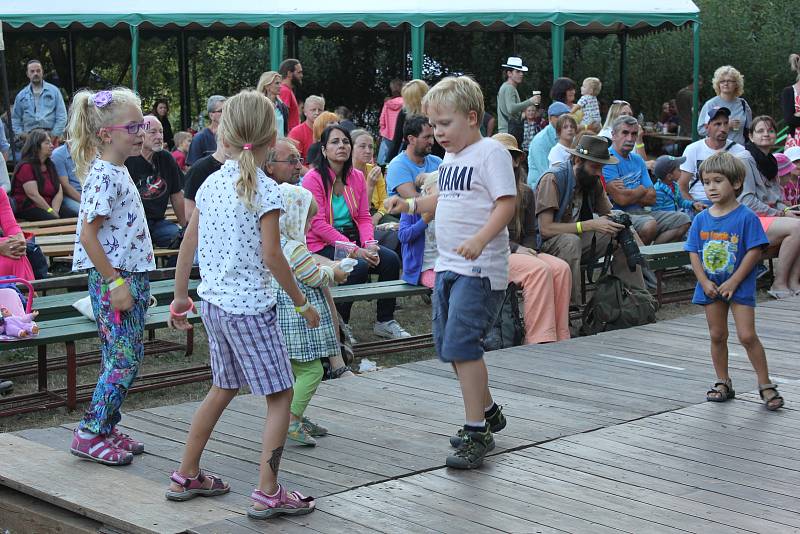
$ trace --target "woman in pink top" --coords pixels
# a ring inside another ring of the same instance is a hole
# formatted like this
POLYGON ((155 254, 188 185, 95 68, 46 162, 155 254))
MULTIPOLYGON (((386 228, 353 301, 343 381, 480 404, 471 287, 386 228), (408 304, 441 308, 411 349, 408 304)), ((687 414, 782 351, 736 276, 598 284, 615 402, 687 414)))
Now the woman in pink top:
POLYGON ((8 197, 5 191, 0 188, 0 225, 2 229, 3 237, 0 237, 0 276, 13 276, 31 281, 35 279, 32 268, 26 256, 26 240, 21 229, 16 220, 11 208, 8 197))
MULTIPOLYGON (((321 149, 314 163, 314 168, 303 177, 302 186, 311 192, 319 208, 316 216, 312 218, 311 225, 307 237, 307 246, 311 251, 333 260, 336 241, 347 241, 355 244, 357 248, 354 255, 358 262, 349 276, 345 285, 366 283, 371 272, 377 274, 379 281, 399 280, 400 260, 394 251, 376 244, 368 244, 374 237, 365 180, 363 174, 352 166, 352 143, 349 133, 338 124, 325 128, 320 140, 321 149)), ((395 299, 384 299, 377 302, 377 319, 373 329, 376 335, 390 339, 411 336, 394 319, 395 299)), ((345 323, 349 323, 352 303, 343 303, 336 306, 345 323)))

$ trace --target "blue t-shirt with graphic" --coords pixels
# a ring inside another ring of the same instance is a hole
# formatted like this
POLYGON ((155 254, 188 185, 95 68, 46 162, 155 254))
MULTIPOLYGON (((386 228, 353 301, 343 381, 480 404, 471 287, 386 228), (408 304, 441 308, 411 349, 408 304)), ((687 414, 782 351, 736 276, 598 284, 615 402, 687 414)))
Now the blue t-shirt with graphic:
MULTIPOLYGON (((603 176, 606 183, 615 180, 622 180, 627 189, 635 189, 641 185, 647 188, 652 188, 653 184, 644 160, 641 156, 633 152, 628 155, 628 158, 624 158, 620 155, 612 147, 608 149, 612 155, 618 159, 618 164, 604 165, 603 172, 603 176)), ((633 204, 626 206, 620 206, 614 203, 613 208, 626 211, 638 211, 642 210, 642 206, 638 204, 633 204)))
POLYGON ((396 188, 404 183, 410 182, 413 184, 415 179, 419 174, 432 172, 438 169, 443 160, 438 157, 433 155, 426 155, 422 165, 418 165, 411 160, 404 151, 398 154, 388 165, 385 180, 386 178, 387 193, 391 196, 397 194, 396 188))
MULTIPOLYGON (((741 205, 725 215, 720 217, 713 216, 709 210, 704 210, 694 218, 684 249, 689 252, 697 253, 700 257, 706 276, 718 286, 727 281, 739 267, 749 249, 765 247, 769 241, 756 214, 746 206, 741 205)), ((754 268, 740 283, 730 300, 739 304, 755 307, 756 281, 756 271, 754 268)), ((698 281, 692 302, 703 305, 712 303, 723 298, 710 298, 703 292, 702 285, 698 281)))

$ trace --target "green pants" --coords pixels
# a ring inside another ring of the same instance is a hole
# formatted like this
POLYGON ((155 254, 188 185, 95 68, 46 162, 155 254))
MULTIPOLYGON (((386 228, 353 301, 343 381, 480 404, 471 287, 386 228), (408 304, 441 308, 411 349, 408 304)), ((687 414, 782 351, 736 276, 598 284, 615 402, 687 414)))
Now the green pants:
POLYGON ((322 378, 323 374, 323 366, 319 359, 303 362, 292 359, 291 364, 295 378, 294 391, 290 410, 293 415, 301 419, 322 378))

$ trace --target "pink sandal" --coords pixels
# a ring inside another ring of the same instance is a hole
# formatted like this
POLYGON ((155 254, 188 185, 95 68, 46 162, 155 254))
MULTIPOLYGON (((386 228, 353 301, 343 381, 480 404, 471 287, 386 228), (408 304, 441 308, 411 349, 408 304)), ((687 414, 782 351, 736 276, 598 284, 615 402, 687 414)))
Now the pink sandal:
POLYGON ((144 445, 142 442, 135 440, 128 435, 120 432, 115 426, 107 437, 108 443, 114 447, 131 453, 135 455, 142 454, 144 451, 144 445))
POLYGON ((257 519, 268 519, 282 514, 291 515, 302 515, 310 513, 315 510, 315 499, 312 497, 305 497, 297 491, 288 492, 279 484, 277 495, 269 496, 256 488, 251 494, 251 500, 268 507, 265 509, 257 509, 252 506, 248 509, 247 514, 250 518, 257 519))
POLYGON ((214 475, 204 474, 201 470, 196 477, 189 478, 182 475, 177 471, 174 471, 170 477, 170 480, 183 487, 184 491, 176 492, 168 489, 165 495, 168 500, 179 501, 186 501, 194 498, 198 496, 207 497, 211 497, 225 494, 230 491, 230 486, 222 481, 222 479, 214 475), (203 485, 206 479, 210 479, 212 482, 211 488, 204 488, 203 485))
POLYGON ((107 436, 97 435, 92 438, 81 438, 77 429, 73 432, 73 438, 70 449, 71 454, 106 465, 115 466, 126 465, 132 463, 133 455, 129 452, 115 447, 108 441, 107 436))

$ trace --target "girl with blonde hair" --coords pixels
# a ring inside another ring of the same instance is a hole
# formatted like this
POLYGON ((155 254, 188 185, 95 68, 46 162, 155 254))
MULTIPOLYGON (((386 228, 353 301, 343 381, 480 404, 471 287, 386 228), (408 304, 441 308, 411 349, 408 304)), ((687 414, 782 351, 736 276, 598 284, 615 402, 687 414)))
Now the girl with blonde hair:
POLYGON ((264 432, 258 486, 251 494, 253 504, 246 513, 252 518, 263 519, 282 514, 298 515, 314 511, 314 499, 295 492, 288 492, 276 481, 288 429, 293 377, 284 339, 277 322, 276 297, 272 284, 273 276, 311 329, 319 326, 319 315, 298 286, 280 246, 279 219, 283 205, 278 186, 260 168, 276 138, 275 113, 272 104, 264 95, 247 89, 227 100, 219 129, 220 139, 229 157, 220 170, 210 175, 196 193, 196 204, 179 252, 175 281, 175 297, 170 306, 170 325, 183 331, 192 327, 185 317, 195 307, 188 295, 188 282, 194 255, 197 250, 203 278, 197 292, 203 300, 201 311, 209 342, 213 385, 193 418, 181 464, 170 476, 172 483, 166 494, 168 500, 184 501, 199 496, 213 496, 227 493, 231 488, 218 477, 204 474, 200 468, 200 457, 218 419, 242 386, 249 385, 252 394, 265 396, 268 409, 264 432))

